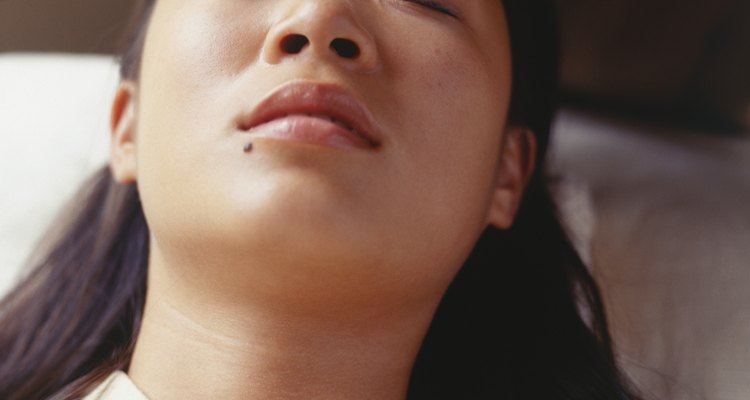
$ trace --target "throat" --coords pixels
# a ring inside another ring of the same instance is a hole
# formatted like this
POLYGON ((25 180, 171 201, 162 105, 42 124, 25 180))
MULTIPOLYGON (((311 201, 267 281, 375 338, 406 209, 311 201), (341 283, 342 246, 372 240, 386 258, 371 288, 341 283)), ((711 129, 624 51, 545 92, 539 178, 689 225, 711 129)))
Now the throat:
POLYGON ((296 399, 346 399, 359 398, 396 400, 405 398, 412 367, 427 326, 404 324, 393 326, 322 324, 318 321, 248 312, 242 315, 218 314, 215 309, 203 309, 192 304, 175 304, 162 297, 149 297, 141 329, 128 373, 136 384, 149 398, 160 399, 220 398, 227 399, 275 398, 296 399))

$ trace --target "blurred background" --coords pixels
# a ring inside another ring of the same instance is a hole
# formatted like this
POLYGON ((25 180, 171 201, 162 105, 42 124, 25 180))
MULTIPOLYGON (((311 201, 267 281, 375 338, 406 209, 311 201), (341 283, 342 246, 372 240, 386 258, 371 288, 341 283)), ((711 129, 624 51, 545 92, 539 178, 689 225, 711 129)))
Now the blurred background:
MULTIPOLYGON (((559 197, 574 236, 603 289, 620 358, 648 399, 750 399, 750 117, 750 0, 559 0, 562 52, 562 109, 556 123, 551 172, 566 184, 559 197)), ((94 125, 105 144, 84 144, 77 173, 105 159, 85 153, 106 146, 108 104, 117 76, 112 58, 127 23, 132 0, 0 0, 0 108, 0 119, 37 120, 43 100, 55 96, 59 108, 87 104, 76 112, 100 115, 94 125), (37 113, 31 118, 8 111, 23 101, 37 113), (53 85, 69 82, 72 86, 46 91, 38 86, 47 79, 53 85), (39 56, 54 60, 53 66, 39 67, 39 56), (33 85, 38 96, 22 97, 33 85), (90 102, 71 100, 76 91, 90 102), (86 93, 81 82, 100 89, 86 93)), ((19 161, 0 176, 8 183, 12 172, 27 165, 49 179, 51 169, 60 170, 61 165, 42 167, 17 154, 53 153, 55 145, 33 142, 27 153, 7 147, 8 139, 19 132, 0 122, 0 137, 6 144, 5 153, 19 161)), ((9 244, 2 251, 29 251, 17 242, 38 238, 39 232, 13 212, 0 238, 9 244)), ((53 184, 22 178, 3 195, 2 208, 12 210, 9 199, 30 188, 53 184)), ((59 202, 33 214, 44 224, 56 212, 59 202)), ((65 184, 58 192, 62 200, 73 191, 75 185, 65 184)), ((20 262, 6 257, 10 265, 20 262)))

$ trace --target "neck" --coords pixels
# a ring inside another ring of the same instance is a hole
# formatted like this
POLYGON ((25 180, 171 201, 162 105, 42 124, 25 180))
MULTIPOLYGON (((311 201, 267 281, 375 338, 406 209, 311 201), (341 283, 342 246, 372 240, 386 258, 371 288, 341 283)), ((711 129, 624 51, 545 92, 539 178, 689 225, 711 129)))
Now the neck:
POLYGON ((287 307, 277 299, 242 301, 237 299, 231 304, 223 297, 219 303, 201 292, 179 283, 179 278, 151 264, 149 280, 149 290, 141 328, 128 374, 151 400, 206 398, 239 399, 283 398, 288 399, 346 399, 359 398, 395 400, 405 398, 412 366, 434 310, 433 305, 417 310, 382 310, 342 307, 333 310, 324 303, 318 313, 311 312, 314 298, 301 313, 298 307, 287 307))

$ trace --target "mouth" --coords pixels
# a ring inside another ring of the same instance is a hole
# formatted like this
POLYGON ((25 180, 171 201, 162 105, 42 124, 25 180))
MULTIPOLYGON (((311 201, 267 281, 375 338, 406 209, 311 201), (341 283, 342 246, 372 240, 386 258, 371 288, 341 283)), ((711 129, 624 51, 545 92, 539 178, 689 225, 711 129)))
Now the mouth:
POLYGON ((258 104, 250 113, 239 118, 237 124, 238 130, 248 133, 252 137, 269 137, 277 139, 299 141, 337 147, 355 147, 369 149, 375 149, 381 146, 381 140, 374 127, 372 115, 360 101, 337 85, 297 81, 282 86, 258 104))

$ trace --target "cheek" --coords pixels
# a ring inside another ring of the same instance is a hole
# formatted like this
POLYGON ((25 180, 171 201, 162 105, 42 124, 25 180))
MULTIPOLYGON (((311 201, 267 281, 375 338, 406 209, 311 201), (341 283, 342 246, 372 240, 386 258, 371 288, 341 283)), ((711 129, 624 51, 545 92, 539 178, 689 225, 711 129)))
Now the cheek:
POLYGON ((452 163, 461 160, 474 160, 485 157, 493 158, 496 154, 504 128, 510 92, 510 67, 500 60, 484 57, 487 50, 476 46, 466 33, 431 37, 429 31, 424 31, 423 37, 417 36, 408 41, 392 39, 396 43, 402 43, 401 47, 395 49, 389 72, 397 83, 395 101, 400 110, 396 130, 408 129, 411 133, 402 137, 407 147, 423 149, 415 155, 428 157, 435 156, 445 165, 450 165, 453 171, 459 165, 471 166, 472 162, 452 163))
POLYGON ((138 160, 138 187, 148 214, 157 229, 174 226, 180 219, 189 220, 197 218, 197 211, 212 203, 209 197, 200 195, 202 186, 226 175, 217 173, 220 169, 218 152, 226 152, 226 142, 221 140, 231 128, 231 121, 227 114, 226 94, 231 86, 232 71, 245 60, 253 57, 252 50, 260 47, 250 42, 261 39, 245 30, 243 37, 246 46, 238 48, 239 34, 236 27, 226 22, 234 20, 221 15, 227 10, 217 7, 209 7, 208 2, 187 2, 179 6, 172 0, 158 1, 145 44, 138 96, 137 154, 138 160))
POLYGON ((459 35, 436 37, 425 30, 423 36, 410 37, 409 42, 391 37, 391 43, 400 43, 401 47, 391 49, 387 73, 396 82, 393 102, 397 117, 390 130, 394 132, 393 149, 399 168, 401 191, 393 190, 401 196, 396 203, 407 204, 410 215, 404 215, 402 221, 412 221, 416 227, 409 232, 421 235, 421 241, 414 243, 412 249, 427 246, 422 254, 429 254, 437 264, 450 259, 453 264, 460 263, 471 249, 477 237, 485 227, 487 210, 492 193, 509 98, 510 84, 508 67, 497 60, 484 59, 484 53, 466 38, 459 35))
POLYGON ((197 167, 215 164, 212 153, 218 143, 217 139, 229 133, 233 128, 230 110, 237 108, 229 95, 240 71, 257 55, 264 37, 260 27, 263 23, 249 24, 239 22, 259 19, 249 15, 237 17, 236 13, 258 11, 251 7, 238 8, 240 2, 228 1, 219 5, 214 2, 183 2, 179 0, 165 0, 157 2, 144 50, 138 101, 138 167, 148 173, 139 175, 139 184, 146 184, 145 180, 153 180, 156 186, 166 181, 196 180, 205 169, 197 167))
POLYGON ((412 176, 413 195, 418 196, 433 218, 455 228, 458 235, 465 234, 465 229, 475 229, 483 223, 493 185, 509 98, 509 72, 504 64, 483 58, 483 52, 471 45, 471 41, 458 35, 437 40, 426 35, 404 43, 393 58, 391 74, 397 78, 397 104, 402 111, 394 129, 403 132, 396 143, 406 176, 412 176))
MULTIPOLYGON (((213 103, 206 99, 217 99, 229 82, 249 61, 257 56, 263 40, 262 23, 252 16, 230 18, 227 14, 241 12, 229 6, 218 7, 207 2, 191 2, 186 6, 173 6, 171 1, 158 2, 146 41, 141 85, 154 101, 161 101, 161 110, 180 111, 186 116, 205 115, 205 107, 213 103), (252 25, 238 23, 247 20, 258 21, 252 25)), ((154 107, 142 107, 149 110, 154 107)))

